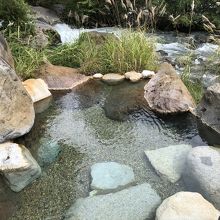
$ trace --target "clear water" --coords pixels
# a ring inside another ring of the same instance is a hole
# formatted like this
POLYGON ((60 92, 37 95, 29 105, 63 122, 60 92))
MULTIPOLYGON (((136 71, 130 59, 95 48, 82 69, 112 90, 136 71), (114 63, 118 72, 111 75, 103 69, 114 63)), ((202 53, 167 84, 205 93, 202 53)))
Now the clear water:
POLYGON ((19 141, 26 145, 41 165, 43 172, 41 177, 28 187, 21 192, 16 194, 11 192, 3 185, 0 194, 0 204, 3 204, 4 210, 2 216, 8 212, 14 215, 8 219, 25 220, 62 219, 66 211, 69 207, 77 198, 88 196, 89 192, 90 175, 89 173, 91 165, 97 162, 110 161, 114 161, 131 166, 134 170, 137 183, 149 182, 163 199, 177 192, 185 189, 182 180, 175 184, 162 180, 154 171, 144 154, 144 150, 161 148, 173 144, 189 143, 195 146, 206 144, 199 135, 196 125, 195 119, 190 115, 186 114, 175 116, 159 117, 147 109, 143 96, 143 89, 145 82, 134 84, 125 83, 114 87, 104 85, 100 82, 90 83, 84 87, 67 94, 54 96, 54 100, 50 108, 45 112, 38 116, 35 124, 31 132, 19 141), (4 199, 1 195, 5 194, 4 199))

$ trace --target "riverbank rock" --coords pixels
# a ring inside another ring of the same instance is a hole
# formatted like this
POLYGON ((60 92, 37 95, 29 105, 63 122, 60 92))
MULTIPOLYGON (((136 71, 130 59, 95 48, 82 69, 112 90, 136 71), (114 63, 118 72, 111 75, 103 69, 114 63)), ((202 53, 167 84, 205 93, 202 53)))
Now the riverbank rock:
POLYGON ((126 72, 125 74, 125 78, 130 80, 130 81, 134 83, 140 81, 142 77, 142 74, 134 71, 130 71, 132 72, 126 72))
POLYGON ((129 188, 116 193, 104 195, 94 196, 85 198, 81 198, 77 200, 69 210, 66 216, 66 220, 114 220, 146 220, 150 220, 153 216, 157 207, 161 204, 161 200, 157 193, 153 190, 149 184, 144 183, 140 185, 129 188))
POLYGON ((111 73, 109 74, 105 74, 102 79, 103 81, 104 82, 109 85, 115 85, 119 84, 124 81, 125 77, 124 75, 117 74, 111 73))
POLYGON ((35 20, 40 21, 47 23, 51 25, 61 22, 59 18, 54 11, 50 10, 50 9, 39 6, 32 6, 31 8, 33 12, 35 20))
POLYGON ((190 111, 192 109, 196 106, 194 101, 192 97, 184 84, 177 74, 173 67, 167 63, 163 63, 160 68, 159 72, 146 84, 145 88, 145 94, 144 96, 151 109, 156 112, 164 114, 171 113, 178 113, 190 111))
POLYGON ((33 102, 34 103, 35 113, 40 113, 47 109, 49 107, 52 96, 50 92, 46 83, 41 79, 29 79, 25 81, 24 80, 23 84, 29 95, 30 95, 33 102))
POLYGON ((207 137, 210 144, 220 144, 219 137, 220 139, 220 83, 217 83, 213 85, 209 87, 208 87, 201 101, 196 110, 196 113, 201 123, 199 124, 200 130, 207 127, 209 128, 204 130, 210 130, 211 137, 207 137))
POLYGON ((132 168, 126 165, 121 164, 114 162, 107 162, 103 163, 99 163, 95 164, 91 167, 91 178, 92 176, 91 189, 95 190, 101 193, 107 193, 117 191, 120 189, 124 188, 127 186, 132 184, 135 180, 134 173, 132 168))
POLYGON ((149 79, 153 77, 154 75, 155 77, 155 72, 153 71, 147 70, 143 70, 141 74, 142 74, 142 78, 149 79))
POLYGON ((145 151, 145 153, 151 164, 159 175, 163 178, 167 179, 171 182, 174 183, 178 181, 181 177, 183 170, 185 166, 185 161, 187 156, 189 152, 192 148, 190 145, 172 145, 174 146, 169 146, 167 147, 154 150, 145 151))
POLYGON ((6 142, 8 143, 0 144, 0 172, 2 173, 5 180, 8 185, 13 191, 18 192, 20 191, 40 176, 41 172, 41 168, 40 167, 30 153, 28 149, 27 149, 22 145, 14 144, 16 143, 6 142))
POLYGON ((103 74, 99 73, 97 73, 93 75, 93 79, 96 79, 101 80, 103 78, 103 74))
POLYGON ((179 192, 163 201, 159 208, 157 209, 156 214, 156 220, 218 220, 220 215, 220 212, 210 203, 203 198, 199 193, 185 192, 179 192))
POLYGON ((83 33, 80 39, 88 41, 86 40, 90 39, 88 40, 95 42, 96 45, 99 45, 104 43, 109 39, 114 40, 118 40, 118 39, 115 34, 111 33, 100 32, 96 31, 91 31, 83 33))
POLYGON ((40 68, 39 73, 40 77, 47 83, 49 90, 54 91, 69 91, 89 81, 90 77, 80 74, 78 69, 70 68, 69 67, 57 66, 47 63, 40 68))
POLYGON ((14 68, 14 61, 9 47, 7 42, 3 36, 4 35, 0 34, 0 57, 5 61, 13 68, 14 68))
POLYGON ((5 61, 0 58, 0 104, 0 143, 14 138, 19 137, 29 132, 32 127, 34 122, 35 114, 34 110, 33 103, 15 72, 5 61))
POLYGON ((216 151, 211 148, 206 146, 199 147, 193 148, 190 152, 187 157, 185 171, 184 169, 183 175, 184 181, 191 191, 195 191, 200 193, 208 200, 214 204, 216 208, 220 209, 220 168, 219 170, 220 164, 220 154, 216 151))

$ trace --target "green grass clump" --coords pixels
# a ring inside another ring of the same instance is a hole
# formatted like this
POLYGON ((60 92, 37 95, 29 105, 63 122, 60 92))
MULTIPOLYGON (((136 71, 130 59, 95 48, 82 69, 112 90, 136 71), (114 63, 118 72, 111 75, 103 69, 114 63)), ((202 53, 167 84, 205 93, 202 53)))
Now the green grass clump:
POLYGON ((41 49, 32 47, 31 44, 30 36, 22 36, 18 28, 18 31, 7 36, 8 41, 15 61, 15 66, 17 74, 23 79, 34 77, 36 77, 36 71, 46 60, 55 65, 59 65, 68 67, 79 68, 82 73, 89 75, 99 72, 104 73, 124 73, 128 71, 141 71, 145 69, 154 70, 156 69, 157 59, 155 48, 154 40, 146 37, 144 33, 140 32, 124 32, 120 38, 118 38, 111 34, 103 37, 98 34, 98 37, 95 35, 83 33, 77 42, 70 44, 58 45, 54 47, 49 46, 41 49))
POLYGON ((43 49, 36 48, 32 47, 30 43, 30 39, 31 35, 25 35, 22 31, 21 33, 19 28, 18 27, 17 31, 9 34, 7 29, 7 32, 5 32, 5 36, 9 44, 15 63, 15 68, 16 72, 21 78, 25 80, 26 79, 31 78, 35 76, 35 72, 41 65, 44 62, 45 58, 45 50, 43 49))
POLYGON ((77 44, 75 43, 71 43, 73 44, 67 44, 59 45, 56 47, 50 48, 50 49, 46 51, 47 58, 51 63, 55 65, 59 65, 69 67, 74 67, 72 68, 79 67, 79 63, 77 57, 77 44))
POLYGON ((59 65, 71 67, 80 67, 80 71, 85 74, 90 75, 94 73, 100 72, 104 74, 107 73, 124 73, 133 70, 137 71, 141 71, 145 69, 154 70, 156 69, 157 59, 154 40, 146 37, 144 33, 140 32, 125 31, 120 38, 115 37, 114 35, 106 37, 104 40, 96 39, 89 34, 83 33, 79 39, 76 43, 70 44, 61 45, 53 50, 48 57, 48 60, 55 65, 59 65))
MULTIPOLYGON (((199 103, 202 98, 204 91, 204 89, 201 82, 200 81, 194 82, 190 79, 190 75, 191 69, 190 64, 186 66, 184 71, 182 75, 181 74, 181 78, 183 82, 187 88, 197 104, 199 103)), ((190 61, 190 58, 189 59, 190 61)))
POLYGON ((44 51, 41 51, 26 45, 21 45, 20 43, 16 42, 9 43, 13 56, 15 62, 15 66, 16 72, 23 80, 30 78, 35 77, 35 71, 40 67, 44 60, 44 51))

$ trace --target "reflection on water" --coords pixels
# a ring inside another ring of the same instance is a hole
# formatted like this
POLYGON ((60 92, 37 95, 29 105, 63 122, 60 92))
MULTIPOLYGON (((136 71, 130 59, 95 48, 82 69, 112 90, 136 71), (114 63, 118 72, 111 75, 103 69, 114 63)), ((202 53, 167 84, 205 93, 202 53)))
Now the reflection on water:
MULTIPOLYGON (((143 96, 143 89, 144 83, 132 84, 125 83, 118 86, 111 87, 104 85, 100 82, 94 83, 90 82, 88 85, 65 95, 56 97, 51 107, 43 114, 39 115, 31 132, 24 138, 20 141, 25 143, 30 149, 33 155, 43 167, 43 172, 42 177, 24 190, 16 195, 18 201, 17 206, 17 210, 11 219, 42 219, 62 219, 63 215, 68 208, 77 198, 88 195, 90 178, 89 173, 91 165, 97 162, 110 161, 114 161, 131 166, 134 170, 136 177, 138 183, 147 182, 151 184, 164 199, 177 191, 184 190, 184 186, 182 180, 175 184, 170 183, 160 179, 144 156, 144 150, 160 148, 175 144, 189 143, 195 146, 205 144, 198 134, 195 121, 191 115, 187 114, 176 116, 159 117, 147 109, 143 96)), ((12 196, 8 195, 9 201, 12 196)))

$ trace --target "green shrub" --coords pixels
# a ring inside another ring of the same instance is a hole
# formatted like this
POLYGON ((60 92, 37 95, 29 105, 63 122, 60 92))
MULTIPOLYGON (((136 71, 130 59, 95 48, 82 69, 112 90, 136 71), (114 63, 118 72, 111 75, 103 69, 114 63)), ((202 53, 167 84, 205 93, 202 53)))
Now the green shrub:
POLYGON ((31 23, 30 12, 30 10, 28 4, 23 1, 25 0, 0 0, 0 20, 3 20, 3 28, 8 27, 6 26, 10 25, 16 29, 19 25, 23 31, 27 25, 27 24, 31 23))

